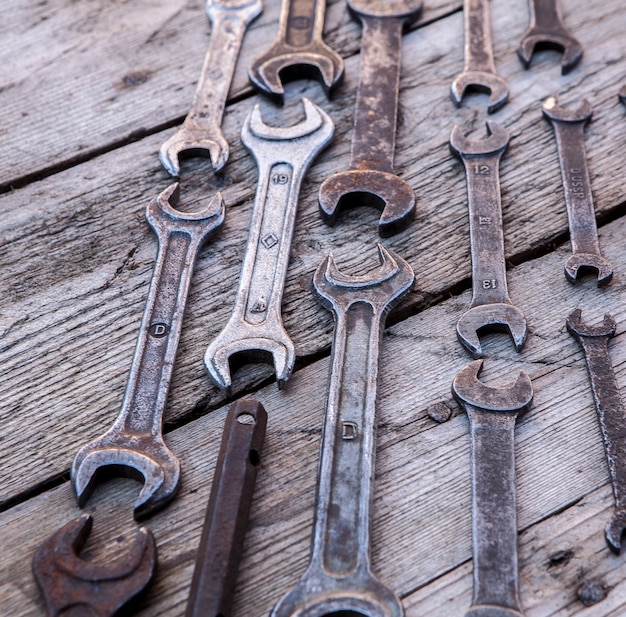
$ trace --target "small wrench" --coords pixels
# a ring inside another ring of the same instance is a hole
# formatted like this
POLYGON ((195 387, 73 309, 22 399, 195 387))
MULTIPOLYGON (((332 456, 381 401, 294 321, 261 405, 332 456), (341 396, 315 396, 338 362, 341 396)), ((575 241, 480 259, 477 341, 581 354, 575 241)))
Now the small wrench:
POLYGON ((149 204, 145 216, 158 237, 159 249, 121 411, 111 428, 104 434, 82 447, 73 461, 71 472, 73 486, 80 506, 86 503, 101 475, 118 473, 143 481, 144 485, 134 505, 135 519, 145 517, 164 505, 173 497, 179 485, 180 463, 163 442, 161 425, 181 330, 184 311, 194 264, 200 248, 209 235, 221 225, 224 219, 224 206, 220 193, 216 194, 205 209, 191 213, 180 212, 171 207, 170 198, 175 205, 178 199, 178 183, 174 183, 149 204))
POLYGON ((543 114, 551 123, 554 129, 564 187, 565 199, 569 222, 572 252, 565 265, 564 272, 569 281, 574 283, 580 270, 591 269, 597 271, 599 287, 609 284, 612 278, 612 266, 600 253, 594 207, 584 145, 584 128, 592 115, 592 109, 588 101, 584 100, 578 109, 571 110, 558 106, 556 97, 549 97, 543 104, 543 114))
POLYGON ((465 0, 463 9, 465 30, 465 64, 463 72, 455 78, 451 85, 451 95, 456 104, 460 105, 465 92, 469 88, 490 93, 488 105, 488 113, 494 113, 507 102, 509 94, 507 81, 496 73, 491 36, 489 0, 465 0))
POLYGON ((361 20, 363 28, 360 71, 349 169, 332 175, 322 183, 319 193, 320 213, 329 224, 334 224, 340 209, 357 205, 369 205, 383 210, 379 222, 379 234, 388 237, 406 227, 414 216, 415 196, 410 184, 394 174, 393 165, 395 147, 399 83, 402 48, 402 31, 404 26, 416 20, 421 9, 421 0, 348 0, 349 9, 361 20))
POLYGON ((221 170, 229 158, 229 147, 221 128, 223 114, 241 45, 248 25, 261 13, 263 8, 261 0, 207 0, 206 11, 212 25, 211 39, 193 101, 192 107, 183 124, 174 135, 161 146, 159 157, 166 170, 173 176, 180 176, 179 154, 183 152, 209 155, 215 171, 221 170))
POLYGON ((104 566, 82 560, 78 555, 92 530, 93 519, 91 515, 84 514, 57 531, 38 548, 33 559, 33 573, 44 598, 48 617, 57 617, 61 615, 111 617, 116 615, 145 589, 152 579, 156 565, 156 546, 152 532, 141 526, 129 552, 114 562, 104 566))
POLYGON ((533 397, 532 384, 526 372, 521 371, 514 385, 507 388, 488 387, 477 379, 484 361, 476 360, 462 369, 453 381, 452 392, 459 404, 467 413, 470 425, 471 452, 474 589, 472 604, 465 617, 523 617, 519 596, 514 444, 514 431, 517 418, 528 409, 533 397))
POLYGON ((581 59, 583 52, 581 44, 569 32, 563 24, 560 5, 558 0, 529 0, 530 16, 530 22, 518 49, 518 54, 525 68, 529 68, 535 48, 557 49, 563 52, 562 63, 562 74, 566 74, 574 68, 581 59))
POLYGON ((331 140, 335 128, 329 116, 308 99, 303 98, 305 120, 293 126, 280 128, 270 127, 263 122, 258 104, 244 122, 241 135, 244 144, 255 158, 259 169, 259 177, 247 247, 242 268, 234 311, 228 323, 207 349, 204 360, 208 373, 217 386, 229 392, 232 384, 229 359, 236 354, 264 361, 267 354, 272 354, 279 388, 289 378, 295 362, 295 348, 282 323, 281 304, 302 179, 317 155, 331 140))
POLYGON ((567 329, 582 347, 586 361, 591 384, 591 388, 601 429, 615 501, 615 506, 613 516, 605 528, 605 538, 610 549, 616 554, 620 553, 623 534, 626 530, 626 412, 620 396, 608 350, 608 340, 615 334, 616 326, 614 318, 609 314, 605 314, 602 326, 592 327, 583 322, 581 309, 575 309, 567 319, 567 329))
POLYGON ((270 48, 254 60, 249 68, 249 78, 257 88, 271 95, 282 97, 284 92, 281 80, 299 74, 320 76, 328 93, 341 79, 344 72, 343 59, 322 40, 326 0, 283 0, 281 11, 278 36, 270 48))
POLYGON ((487 121, 487 138, 475 141, 467 139, 458 125, 453 128, 450 139, 450 150, 462 160, 466 171, 468 195, 472 265, 473 296, 469 309, 462 315, 457 324, 457 334, 460 341, 474 357, 481 357, 482 349, 478 335, 479 331, 500 330, 507 327, 512 337, 515 347, 519 351, 523 345, 527 334, 526 320, 522 312, 510 302, 507 287, 499 178, 499 164, 501 156, 507 147, 509 139, 507 131, 500 125, 492 121, 487 121))
POLYGON ((356 614, 371 617, 402 617, 403 609, 397 596, 370 573, 370 513, 372 505, 375 449, 375 409, 379 352, 386 315, 410 289, 414 276, 410 265, 397 255, 379 245, 382 266, 367 276, 352 277, 339 272, 331 255, 323 261, 314 274, 314 289, 322 305, 333 311, 335 319, 332 365, 325 422, 322 438, 310 563, 300 582, 273 608, 272 617, 320 617, 331 614, 356 614))

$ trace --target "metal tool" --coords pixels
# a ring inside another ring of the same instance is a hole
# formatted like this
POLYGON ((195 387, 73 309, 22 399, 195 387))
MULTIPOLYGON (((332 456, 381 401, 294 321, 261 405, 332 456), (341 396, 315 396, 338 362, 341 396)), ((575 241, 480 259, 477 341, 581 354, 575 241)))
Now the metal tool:
POLYGON ((519 596, 514 445, 514 431, 517 418, 527 410, 533 398, 532 384, 526 372, 521 370, 514 385, 507 388, 488 387, 477 379, 484 361, 478 360, 471 363, 459 372, 452 385, 453 394, 468 416, 470 425, 472 489, 472 513, 474 588, 472 603, 466 617, 523 617, 519 596))
POLYGON ((324 260, 314 275, 314 288, 322 304, 334 312, 335 328, 330 385, 321 448, 310 564, 299 582, 274 608, 271 617, 319 617, 332 614, 357 614, 372 617, 402 617, 403 609, 397 596, 370 573, 370 512, 372 507, 375 451, 375 408, 379 352, 385 318, 389 311, 410 289, 414 276, 408 263, 395 254, 379 245, 382 264, 376 271, 366 276, 354 277, 339 272, 331 255, 324 260))
POLYGON ((559 0, 529 0, 530 18, 529 26, 524 35, 518 49, 518 54, 525 68, 529 68, 535 49, 556 49, 562 51, 563 55, 561 64, 562 74, 566 74, 574 68, 581 59, 583 52, 582 47, 578 40, 573 37, 563 24, 559 0))
POLYGON ((613 272, 611 263, 602 257, 599 245, 593 200, 584 145, 584 128, 592 115, 592 108, 585 99, 577 109, 568 109, 558 106, 556 97, 549 97, 543 104, 543 114, 552 124, 555 134, 564 188, 565 201, 569 220, 570 236, 573 254, 567 260, 564 269, 565 275, 571 283, 575 282, 580 271, 593 270, 597 272, 599 288, 609 284, 612 278, 613 272))
POLYGON ((457 334, 460 341, 475 358, 483 355, 478 332, 508 330, 518 351, 523 347, 527 332, 526 320, 521 310, 513 305, 508 295, 506 273, 499 178, 499 164, 501 156, 507 147, 509 139, 507 131, 500 125, 492 121, 487 121, 487 138, 479 140, 468 140, 458 125, 453 128, 450 139, 450 150, 462 160, 465 167, 467 181, 472 262, 472 283, 473 295, 469 309, 462 315, 457 324, 457 334))
POLYGON ((456 104, 460 105, 466 89, 472 89, 489 93, 488 112, 492 113, 496 111, 507 102, 509 94, 507 81, 496 73, 491 36, 489 0, 465 0, 463 9, 465 33, 465 65, 462 73, 455 78, 451 85, 451 95, 456 104))
POLYGON ((326 0, 283 0, 281 11, 278 36, 270 48, 254 60, 249 68, 249 78, 257 88, 269 94, 281 97, 284 93, 282 80, 301 75, 320 77, 328 93, 341 80, 344 70, 343 59, 322 40, 326 0))
POLYGON ((257 472, 260 461, 267 420, 266 411, 258 401, 251 399, 243 399, 232 405, 227 416, 196 561, 186 613, 186 617, 230 616, 234 590, 244 540, 257 472))
POLYGON ((156 546, 152 533, 144 527, 140 528, 132 546, 126 555, 106 565, 100 565, 83 560, 78 556, 92 529, 93 519, 91 515, 84 514, 57 531, 38 548, 33 559, 33 571, 45 601, 48 617, 56 617, 62 615, 112 617, 144 591, 152 579, 156 565, 156 546))
POLYGON ((224 219, 224 207, 220 193, 216 194, 205 209, 197 212, 185 213, 175 210, 170 203, 178 201, 178 184, 174 183, 163 192, 147 207, 146 218, 158 237, 159 249, 121 411, 113 425, 106 433, 82 447, 74 459, 71 471, 72 483, 80 506, 85 504, 101 476, 120 474, 144 481, 144 485, 134 505, 134 514, 137 519, 147 516, 170 500, 177 490, 180 477, 180 462, 165 445, 162 435, 162 419, 170 384, 193 267, 200 248, 209 235, 221 225, 224 219))
POLYGON ((619 554, 623 535, 626 530, 626 411, 622 402, 609 355, 608 340, 615 334, 616 326, 614 318, 609 314, 605 314, 602 326, 592 327, 583 322, 581 309, 575 309, 567 319, 567 329, 583 348, 591 384, 591 389, 603 438, 605 452, 615 500, 615 506, 612 518, 605 527, 605 536, 608 546, 614 553, 619 554))
POLYGON ((164 167, 172 175, 177 177, 180 173, 179 157, 181 153, 202 154, 210 156, 214 170, 219 171, 229 159, 229 147, 221 128, 223 114, 241 45, 248 25, 261 13, 263 8, 261 0, 207 0, 206 11, 212 25, 211 39, 193 101, 192 107, 183 124, 174 135, 161 146, 159 157, 164 167))
POLYGON ((379 234, 389 236, 406 227, 414 216, 415 198, 413 190, 407 182, 394 174, 393 165, 395 147, 398 97, 402 44, 402 31, 404 26, 416 20, 421 9, 421 0, 387 0, 383 2, 367 0, 348 0, 348 6, 363 24, 360 72, 356 103, 349 169, 332 175, 322 183, 319 194, 320 211, 324 219, 333 225, 341 208, 357 205, 369 205, 383 210, 379 222, 379 234))
POLYGON ((242 129, 242 141, 255 158, 259 169, 259 178, 248 241, 239 283, 234 311, 228 323, 207 349, 204 359, 209 375, 218 387, 230 391, 232 381, 229 360, 235 355, 266 361, 268 355, 272 355, 279 387, 289 378, 295 362, 295 348, 282 323, 281 304, 302 179, 316 156, 331 140, 334 130, 330 116, 304 97, 305 120, 293 126, 280 128, 270 127, 263 122, 258 104, 246 120, 242 129))

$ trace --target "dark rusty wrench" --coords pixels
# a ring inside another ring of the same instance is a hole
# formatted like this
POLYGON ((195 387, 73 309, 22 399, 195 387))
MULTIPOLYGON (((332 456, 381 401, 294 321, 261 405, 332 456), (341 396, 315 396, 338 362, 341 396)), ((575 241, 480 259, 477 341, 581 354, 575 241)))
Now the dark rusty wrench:
POLYGON ((543 103, 543 114, 551 123, 554 129, 564 188, 565 201, 569 220, 570 236, 573 254, 567 260, 564 269, 565 275, 571 283, 575 282, 580 271, 592 269, 597 272, 597 283, 599 287, 609 284, 613 273, 612 266, 600 253, 593 200, 584 145, 584 128, 592 115, 592 108, 585 99, 577 109, 568 109, 558 106, 556 97, 550 97, 543 103))
POLYGON ((74 459, 71 470, 72 483, 80 506, 85 504, 101 475, 120 474, 143 480, 144 485, 134 505, 135 518, 144 517, 166 504, 174 495, 179 485, 180 473, 179 461, 167 447, 162 436, 162 419, 170 384, 193 267, 200 248, 209 235, 221 225, 224 219, 224 207, 220 193, 214 196, 206 208, 197 212, 185 213, 175 210, 170 204, 170 198, 175 203, 178 198, 178 184, 174 183, 163 192, 147 207, 146 218, 158 236, 159 248, 121 411, 111 428, 104 434, 82 447, 74 459))
POLYGON ((33 572, 44 597, 48 617, 68 616, 75 617, 112 617, 117 614, 144 590, 152 579, 156 565, 156 547, 153 535, 144 527, 140 528, 129 552, 112 563, 101 565, 85 561, 79 557, 79 552, 84 545, 92 529, 93 519, 91 515, 84 514, 57 531, 38 548, 33 559, 33 572))
POLYGON ((461 370, 454 380, 452 387, 453 394, 468 416, 470 425, 471 455, 474 592, 471 607, 465 617, 523 617, 519 596, 515 475, 514 431, 517 418, 528 409, 533 397, 532 384, 527 374, 521 370, 515 384, 506 388, 496 388, 485 385, 477 379, 484 361, 476 360, 461 370))
POLYGON ((474 357, 481 357, 482 351, 478 331, 500 330, 506 327, 511 334, 516 350, 520 350, 526 338, 527 331, 526 320, 521 310, 513 305, 508 295, 506 273, 499 178, 499 165, 500 159, 508 144, 509 139, 507 131, 499 124, 488 120, 487 125, 488 137, 480 140, 470 140, 464 136, 460 127, 454 126, 450 138, 450 148, 464 163, 467 181, 472 265, 472 283, 473 295, 469 309, 462 315, 457 324, 457 334, 460 341, 474 357))
POLYGON ((620 551, 623 535, 626 530, 626 412, 620 396, 608 349, 608 340, 615 334, 616 326, 614 318, 609 314, 605 314, 602 325, 593 327, 583 322, 581 309, 576 309, 567 318, 567 329, 582 347, 586 361, 591 384, 591 389, 603 438, 605 452, 615 500, 614 513, 605 528, 605 538, 610 549, 618 555, 620 551))
POLYGON ((421 0, 348 0, 349 9, 360 19, 363 26, 360 72, 356 103, 349 169, 332 175, 321 184, 319 195, 320 210, 324 219, 331 224, 335 222, 340 208, 356 205, 370 205, 383 210, 379 221, 379 234, 389 236, 406 227, 414 216, 415 198, 412 186, 395 174, 393 167, 396 133, 399 82, 401 63, 403 26, 416 20, 421 9, 421 0))

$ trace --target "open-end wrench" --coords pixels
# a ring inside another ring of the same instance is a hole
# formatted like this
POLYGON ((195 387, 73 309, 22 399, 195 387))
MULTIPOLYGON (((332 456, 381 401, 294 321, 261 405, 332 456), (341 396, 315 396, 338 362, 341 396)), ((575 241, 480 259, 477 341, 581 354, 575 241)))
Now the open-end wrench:
POLYGON ((496 73, 491 36, 489 0, 465 0, 463 9, 465 29, 465 63, 463 72, 455 78, 451 85, 451 95, 456 104, 460 105, 465 92, 468 88, 489 93, 488 112, 493 113, 508 101, 509 92, 507 81, 496 73))
POLYGON ((389 236, 406 227, 414 216, 415 198, 412 187, 394 173, 393 166, 395 148, 398 96, 402 48, 402 32, 404 25, 416 20, 421 9, 421 0, 348 0, 349 9, 360 19, 363 26, 360 72, 356 103, 349 169, 332 175, 321 184, 319 195, 320 210, 324 220, 333 225, 341 208, 366 204, 383 210, 379 224, 379 234, 389 236))
POLYGON ((583 51, 582 47, 578 40, 573 37, 563 24, 559 0, 529 0, 530 18, 529 26, 524 35, 518 49, 518 54, 525 68, 529 68, 533 54, 536 48, 556 49, 563 52, 561 65, 562 69, 562 74, 566 74, 575 67, 582 57, 583 51))
POLYGON ((379 351, 386 314, 409 290, 414 279, 412 270, 406 261, 379 245, 382 264, 375 272, 359 277, 348 276, 338 270, 331 255, 324 260, 314 275, 314 288, 322 304, 334 312, 335 326, 329 392, 321 448, 310 564, 298 583, 274 608, 272 617, 319 617, 332 614, 356 614, 371 617, 402 617, 403 609, 396 595, 373 576, 370 567, 370 512, 372 507, 375 451, 375 413, 379 351))
POLYGON ((180 174, 179 154, 185 152, 210 156, 213 167, 217 172, 225 165, 229 156, 229 147, 221 128, 223 114, 241 45, 247 27, 262 11, 262 0, 207 0, 206 10, 212 25, 211 39, 193 101, 191 109, 179 130, 160 147, 159 157, 162 164, 171 175, 176 176, 180 174))
POLYGON ((131 549, 122 557, 107 565, 100 565, 80 559, 79 554, 92 529, 93 519, 91 515, 84 514, 57 531, 38 548, 33 559, 33 573, 44 597, 48 617, 56 617, 61 615, 111 617, 116 615, 145 589, 151 580, 156 566, 156 546, 152 533, 144 527, 140 528, 131 549))
POLYGON ((488 137, 480 140, 468 140, 458 125, 453 128, 450 139, 450 150, 463 161, 466 171, 468 195, 472 265, 472 281, 473 295, 469 309, 462 315, 457 324, 457 334, 460 341, 474 357, 481 357, 482 350, 478 334, 483 331, 508 329, 517 350, 521 350, 527 334, 526 320, 521 310, 511 303, 507 288, 499 177, 499 164, 501 156, 507 147, 509 139, 507 131, 500 125, 492 121, 487 121, 488 137))
POLYGON ((241 273, 234 311, 225 327, 209 346, 203 358, 209 375, 218 387, 230 391, 232 380, 229 362, 232 355, 247 356, 251 359, 266 360, 268 355, 272 355, 279 387, 289 378, 295 362, 295 348, 282 323, 281 304, 302 179, 316 156, 331 140, 334 130, 330 116, 304 97, 305 120, 293 126, 280 128, 268 126, 263 122, 258 104, 246 120, 242 129, 242 141, 255 158, 259 169, 259 177, 247 247, 241 273))
POLYGON ((452 385, 452 393, 469 417, 471 446, 472 506, 474 592, 471 607, 465 617, 523 617, 519 597, 515 474, 514 431, 517 418, 528 409, 533 397, 532 385, 527 373, 521 371, 514 385, 507 388, 496 388, 487 386, 478 380, 483 361, 477 359, 459 372, 452 385))
POLYGON ((328 93, 341 79, 344 71, 343 59, 322 40, 326 0, 283 0, 281 11, 278 36, 270 48, 254 60, 248 70, 249 77, 255 86, 269 94, 281 97, 284 93, 282 80, 291 78, 300 74, 320 76, 328 93))
POLYGON ((597 283, 599 287, 607 285, 611 281, 613 272, 611 263, 601 256, 599 245, 593 200, 584 145, 584 128, 592 115, 592 108, 585 99, 577 109, 568 109, 558 106, 556 97, 550 97, 543 102, 543 114, 551 123, 554 129, 564 189, 565 200, 569 222, 572 253, 564 267, 565 275, 571 283, 575 282, 580 271, 595 270, 598 278, 597 283))
POLYGON ((166 504, 174 495, 179 485, 180 473, 179 461, 165 444, 162 435, 162 419, 170 384, 193 267, 200 248, 209 235, 221 225, 224 219, 224 207, 220 193, 216 194, 205 209, 187 214, 176 210, 169 204, 178 200, 178 184, 174 183, 163 192, 147 207, 146 218, 158 237, 159 248, 121 411, 113 425, 106 433, 82 447, 72 463, 71 477, 79 505, 85 505, 101 475, 121 474, 143 481, 144 485, 134 505, 135 518, 144 517, 166 504))
POLYGON ((615 334, 616 326, 614 318, 609 314, 604 315, 603 325, 592 327, 583 322, 581 309, 575 309, 567 319, 567 329, 582 347, 586 361, 591 384, 591 389, 602 434, 615 502, 615 506, 612 518, 605 527, 605 538, 610 549, 619 555, 623 535, 626 530, 626 410, 622 402, 610 358, 607 341, 615 334))

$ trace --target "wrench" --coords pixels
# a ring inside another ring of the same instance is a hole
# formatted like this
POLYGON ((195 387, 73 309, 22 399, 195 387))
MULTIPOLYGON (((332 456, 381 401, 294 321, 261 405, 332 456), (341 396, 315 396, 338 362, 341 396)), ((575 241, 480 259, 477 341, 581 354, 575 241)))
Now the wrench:
POLYGON ((395 145, 399 83, 402 47, 402 30, 404 26, 416 20, 421 9, 421 0, 348 0, 348 6, 362 23, 361 64, 351 147, 351 160, 348 170, 333 174, 322 183, 319 194, 320 213, 329 224, 334 224, 341 209, 357 205, 369 205, 383 210, 379 222, 379 234, 387 237, 406 227, 414 216, 415 198, 413 190, 407 182, 394 174, 393 167, 395 145))
POLYGON ((269 353, 273 358, 279 388, 288 379, 295 362, 295 348, 282 323, 281 304, 298 202, 298 197, 302 180, 313 160, 332 138, 334 126, 329 116, 309 100, 303 97, 305 120, 293 126, 280 128, 270 127, 263 122, 258 104, 246 120, 242 129, 242 141, 255 158, 259 169, 259 179, 248 240, 234 310, 228 323, 207 349, 204 360, 209 375, 218 387, 230 392, 232 383, 229 359, 236 354, 259 360, 266 360, 269 353))
POLYGON ((605 528, 605 538, 610 549, 616 554, 620 553, 622 536, 626 529, 626 441, 625 437, 626 413, 620 396, 608 350, 608 340, 615 334, 616 326, 614 318, 609 314, 605 314, 602 326, 590 327, 582 321, 581 310, 576 308, 567 319, 567 329, 582 347, 586 361, 591 384, 591 388, 601 429, 615 501, 615 506, 613 516, 605 528))
POLYGON ((527 334, 526 320, 522 312, 511 303, 507 288, 499 178, 499 164, 501 156, 507 147, 509 139, 507 131, 500 125, 492 121, 487 121, 487 138, 475 141, 467 139, 458 125, 453 128, 450 139, 450 150, 463 161, 466 171, 468 194, 472 266, 472 276, 473 294, 470 306, 457 323, 457 334, 460 341, 474 357, 481 357, 482 349, 478 335, 479 331, 500 330, 507 328, 512 337, 515 347, 519 351, 523 345, 527 334))
POLYGON ((201 246, 211 233, 221 225, 224 219, 224 207, 220 193, 216 194, 205 209, 191 213, 183 213, 174 209, 170 203, 178 201, 178 184, 174 183, 149 204, 145 216, 158 237, 159 249, 121 411, 111 428, 104 434, 82 447, 73 461, 71 472, 72 482, 80 507, 86 503, 101 475, 122 474, 145 482, 134 506, 134 514, 137 519, 147 516, 170 500, 177 490, 180 477, 180 462, 165 445, 161 430, 162 418, 171 379, 194 262, 201 246))
POLYGON ((325 10, 325 0, 283 0, 281 11, 278 36, 270 48, 254 60, 249 68, 249 78, 257 88, 271 95, 282 97, 284 93, 281 78, 289 78, 294 74, 312 74, 321 78, 328 93, 343 77, 344 65, 342 58, 322 40, 325 10))
POLYGON ((375 449, 375 407, 379 352, 386 315, 410 289, 414 278, 412 270, 408 263, 395 254, 379 245, 382 265, 370 275, 357 277, 348 276, 338 270, 331 255, 322 262, 314 276, 314 289, 322 305, 333 311, 335 319, 332 365, 325 423, 322 438, 310 564, 299 582, 274 608, 271 617, 320 617, 331 614, 357 614, 372 617, 402 617, 403 609, 396 595, 373 576, 370 567, 370 513, 372 505, 375 449))
POLYGON ((514 446, 514 430, 517 418, 528 409, 533 397, 532 383, 526 372, 521 370, 514 385, 507 388, 488 387, 477 379, 484 361, 477 359, 462 369, 453 381, 452 393, 468 416, 470 425, 471 452, 474 589, 472 604, 465 617, 523 617, 519 599, 514 446))
POLYGON ((223 114, 241 45, 247 27, 262 11, 262 0, 207 0, 206 11, 212 26, 211 39, 193 101, 191 109, 179 130, 160 147, 159 157, 166 170, 173 176, 180 176, 179 154, 183 152, 210 156, 214 170, 218 171, 225 165, 229 156, 229 147, 221 128, 223 114))
POLYGON ((494 113, 507 102, 509 94, 507 81, 498 75, 496 71, 492 45, 489 6, 489 0, 464 0, 465 50, 465 64, 463 72, 455 78, 451 85, 451 94, 455 104, 460 105, 465 92, 469 88, 490 93, 488 105, 488 113, 494 113))
POLYGON ((581 44, 569 32, 563 24, 560 6, 558 0, 529 0, 530 18, 529 26, 524 35, 518 49, 518 54, 525 68, 529 68, 535 48, 557 49, 563 52, 561 65, 562 69, 562 74, 566 74, 574 68, 581 59, 583 52, 581 44))
POLYGON ((82 560, 78 555, 92 530, 93 519, 91 515, 84 514, 57 531, 38 548, 33 559, 33 570, 35 578, 44 598, 48 617, 93 615, 100 617, 112 617, 144 590, 152 579, 156 565, 156 546, 152 532, 141 526, 129 552, 121 558, 105 566, 82 560))
POLYGON ((597 271, 599 287, 609 284, 613 273, 611 264, 600 253, 592 194, 584 146, 583 128, 592 116, 592 108, 586 99, 577 109, 571 110, 558 106, 556 97, 550 97, 543 103, 543 114, 551 123, 554 129, 564 187, 565 199, 569 222, 572 252, 563 269, 567 278, 572 284, 576 281, 579 271, 591 269, 597 271))

